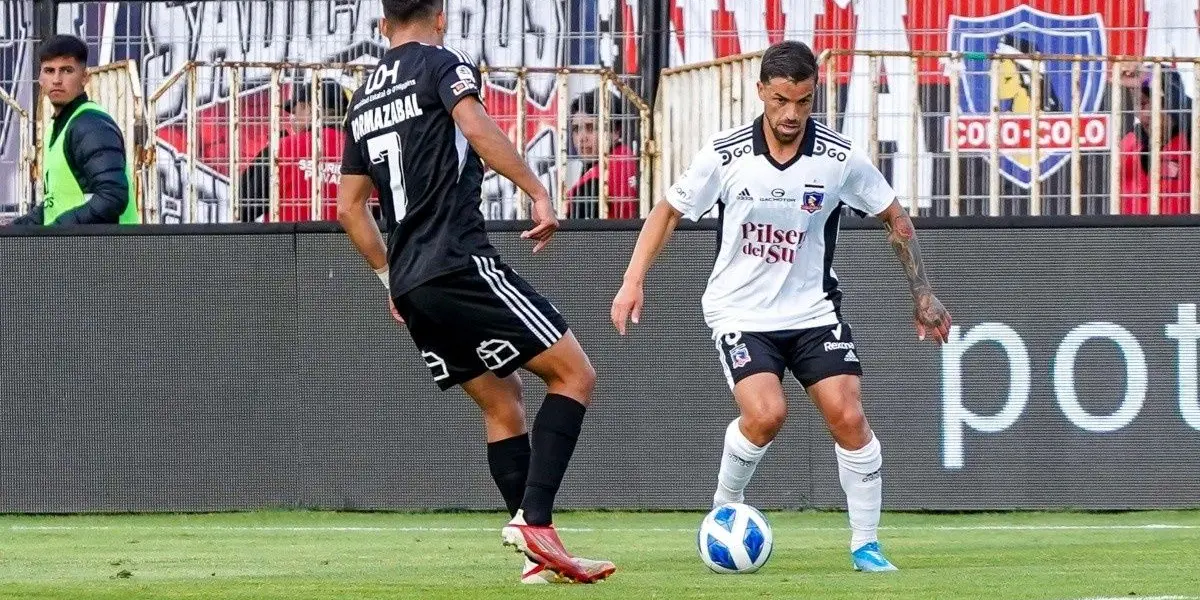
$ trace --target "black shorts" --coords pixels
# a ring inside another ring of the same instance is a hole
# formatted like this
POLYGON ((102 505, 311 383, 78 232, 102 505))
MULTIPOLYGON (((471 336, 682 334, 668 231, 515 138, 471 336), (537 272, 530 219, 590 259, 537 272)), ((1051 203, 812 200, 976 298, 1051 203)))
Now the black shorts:
POLYGON ((845 374, 862 375, 862 369, 849 324, 840 321, 837 325, 807 329, 766 332, 734 332, 719 336, 716 341, 727 380, 731 388, 741 379, 757 373, 770 372, 781 378, 787 368, 805 388, 829 376, 845 374))
POLYGON ((435 278, 394 299, 395 304, 435 381, 443 391, 490 371, 501 377, 506 377, 562 338, 568 330, 567 324, 555 307, 514 271, 496 257, 472 257, 476 266, 435 278))

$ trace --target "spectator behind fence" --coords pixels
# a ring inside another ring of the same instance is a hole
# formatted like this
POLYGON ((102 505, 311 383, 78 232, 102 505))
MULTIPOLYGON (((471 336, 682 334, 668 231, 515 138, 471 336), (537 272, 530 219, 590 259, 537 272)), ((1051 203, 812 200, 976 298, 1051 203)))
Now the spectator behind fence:
POLYGON ((122 224, 140 223, 134 192, 132 171, 127 159, 122 134, 114 119, 99 105, 90 101, 86 93, 88 48, 78 37, 61 35, 50 38, 40 50, 39 84, 53 107, 52 127, 43 146, 42 162, 44 201, 12 223, 18 225, 122 224))
MULTIPOLYGON (((599 218, 600 168, 598 160, 600 135, 603 131, 603 125, 597 122, 599 88, 578 97, 572 104, 570 118, 570 131, 575 150, 584 163, 581 177, 568 192, 569 205, 568 218, 599 218)), ((627 133, 622 117, 626 114, 620 107, 619 98, 611 97, 610 106, 608 169, 608 218, 630 219, 639 217, 638 184, 638 158, 632 150, 623 140, 623 134, 627 133)))
MULTIPOLYGON (((1160 214, 1186 214, 1190 212, 1190 183, 1191 179, 1190 136, 1191 101, 1186 94, 1179 73, 1172 69, 1163 69, 1163 82, 1161 122, 1162 131, 1160 159, 1160 214)), ((1143 72, 1133 92, 1137 106, 1135 128, 1126 134, 1121 143, 1121 214, 1149 214, 1149 206, 1151 155, 1150 151, 1152 75, 1143 72)))
MULTIPOLYGON (((344 147, 344 137, 340 128, 348 106, 348 97, 340 85, 333 81, 322 81, 317 98, 323 103, 322 121, 319 125, 321 159, 315 169, 312 158, 312 120, 313 110, 312 87, 310 81, 293 85, 291 98, 283 104, 282 110, 290 115, 285 136, 280 139, 278 154, 279 170, 278 175, 281 223, 311 220, 311 184, 314 171, 318 171, 320 179, 318 189, 321 196, 321 212, 317 220, 336 221, 336 203, 338 184, 340 180, 340 162, 344 147)), ((243 192, 242 221, 269 220, 270 177, 268 144, 242 174, 241 185, 243 192)))

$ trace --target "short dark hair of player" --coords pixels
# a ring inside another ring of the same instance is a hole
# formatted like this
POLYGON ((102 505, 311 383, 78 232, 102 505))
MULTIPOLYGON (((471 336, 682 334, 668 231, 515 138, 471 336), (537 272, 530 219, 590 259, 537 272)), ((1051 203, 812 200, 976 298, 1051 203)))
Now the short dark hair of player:
POLYGON ((384 17, 394 23, 407 23, 432 17, 442 10, 444 0, 382 0, 384 17))
POLYGON ((39 53, 39 62, 60 58, 73 58, 86 66, 88 58, 88 46, 78 37, 67 35, 55 35, 47 40, 42 46, 39 53))
POLYGON ((768 83, 775 78, 783 78, 796 82, 804 81, 816 76, 818 67, 815 55, 807 45, 798 41, 782 41, 770 46, 765 52, 762 59, 760 69, 760 82, 768 83))

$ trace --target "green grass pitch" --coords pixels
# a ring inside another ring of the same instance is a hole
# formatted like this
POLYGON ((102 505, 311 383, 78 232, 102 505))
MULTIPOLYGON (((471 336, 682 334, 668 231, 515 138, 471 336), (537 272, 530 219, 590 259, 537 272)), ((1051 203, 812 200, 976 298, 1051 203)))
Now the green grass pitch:
POLYGON ((500 545, 498 529, 505 520, 499 513, 435 514, 282 512, 188 515, 98 516, 2 516, 0 524, 0 598, 93 600, 114 599, 489 599, 517 598, 674 599, 808 598, 857 600, 954 598, 1067 600, 1101 598, 1200 600, 1200 511, 1108 513, 998 513, 957 515, 886 513, 881 538, 888 556, 903 570, 889 574, 856 574, 849 566, 844 514, 820 512, 767 512, 775 534, 775 550, 766 567, 753 575, 716 575, 701 565, 695 547, 695 531, 702 513, 565 512, 556 517, 565 542, 574 553, 615 560, 619 571, 609 580, 593 586, 522 586, 517 583, 520 558, 500 545))

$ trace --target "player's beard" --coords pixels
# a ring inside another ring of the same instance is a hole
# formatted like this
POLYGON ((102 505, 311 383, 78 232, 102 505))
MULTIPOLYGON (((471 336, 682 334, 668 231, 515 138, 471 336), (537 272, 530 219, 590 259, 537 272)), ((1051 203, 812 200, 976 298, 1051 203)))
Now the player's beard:
POLYGON ((772 134, 779 143, 786 144, 790 144, 796 141, 803 132, 803 121, 781 121, 777 122, 773 121, 768 118, 768 123, 770 127, 772 134), (794 132, 789 132, 782 129, 783 124, 795 127, 794 132))

